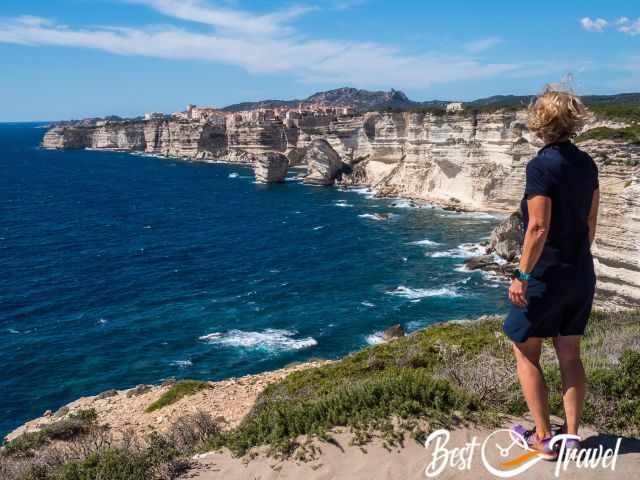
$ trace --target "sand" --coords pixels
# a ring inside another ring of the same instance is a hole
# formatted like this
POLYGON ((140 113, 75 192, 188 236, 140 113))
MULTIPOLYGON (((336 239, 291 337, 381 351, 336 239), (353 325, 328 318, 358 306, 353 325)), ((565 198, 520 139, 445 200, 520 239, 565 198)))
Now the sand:
MULTIPOLYGON (((407 440, 402 447, 387 451, 379 440, 362 448, 350 445, 350 435, 344 432, 334 435, 339 446, 328 443, 314 442, 322 451, 314 461, 298 462, 292 460, 280 461, 259 453, 256 458, 234 458, 227 452, 214 452, 202 455, 196 460, 196 468, 182 478, 196 480, 222 479, 227 480, 288 480, 371 479, 398 480, 426 479, 425 468, 432 458, 434 447, 428 449, 412 440, 407 440)), ((632 480, 640 478, 640 439, 623 439, 614 472, 609 469, 578 469, 574 463, 570 463, 566 471, 562 471, 555 477, 556 463, 543 461, 536 463, 523 473, 511 478, 526 480, 540 480, 556 478, 605 480, 610 479, 632 480)), ((465 470, 448 467, 435 477, 442 480, 473 479, 491 479, 500 478, 490 474, 482 463, 479 445, 474 452, 471 461, 464 464, 465 470)), ((475 435, 481 444, 493 430, 471 427, 453 431, 447 445, 451 447, 464 447, 475 435)), ((585 440, 584 445, 592 447, 602 444, 605 448, 614 447, 615 439, 598 435, 592 430, 585 429, 583 433, 585 440)), ((495 448, 491 448, 491 439, 505 447, 509 442, 500 442, 496 436, 487 441, 487 457, 492 465, 498 465, 499 457, 495 448)), ((507 458, 511 459, 523 453, 516 445, 507 458)))

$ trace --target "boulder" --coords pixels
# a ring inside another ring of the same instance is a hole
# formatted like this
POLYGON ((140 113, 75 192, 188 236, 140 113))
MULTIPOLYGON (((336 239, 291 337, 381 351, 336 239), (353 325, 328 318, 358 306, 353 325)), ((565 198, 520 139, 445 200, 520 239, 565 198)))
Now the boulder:
POLYGON ((497 264, 494 258, 490 255, 482 255, 465 259, 464 263, 467 268, 471 270, 482 269, 486 269, 489 267, 497 264))
POLYGON ((489 251, 494 252, 509 261, 512 261, 520 256, 524 235, 524 229, 521 215, 519 211, 513 213, 493 230, 490 237, 489 251))
POLYGON ((65 406, 63 406, 54 413, 54 417, 59 418, 63 417, 68 414, 70 410, 69 407, 65 406))
POLYGON ((254 166, 254 170, 256 181, 260 183, 272 183, 283 182, 287 172, 289 161, 286 156, 278 152, 267 152, 256 156, 254 166))
POLYGON ((315 139, 307 149, 304 159, 308 169, 307 174, 302 181, 306 184, 315 185, 333 185, 337 175, 342 171, 343 164, 339 156, 327 141, 322 139, 315 139))
POLYGON ((100 400, 112 397, 118 395, 118 391, 114 389, 110 389, 110 390, 105 391, 97 395, 96 399, 100 400))
POLYGON ((405 330, 400 324, 396 324, 384 330, 383 335, 383 340, 388 341, 397 338, 405 337, 405 330))
POLYGON ((128 390, 126 394, 127 398, 131 398, 132 397, 141 395, 145 393, 146 393, 152 389, 151 385, 140 384, 133 388, 128 390))

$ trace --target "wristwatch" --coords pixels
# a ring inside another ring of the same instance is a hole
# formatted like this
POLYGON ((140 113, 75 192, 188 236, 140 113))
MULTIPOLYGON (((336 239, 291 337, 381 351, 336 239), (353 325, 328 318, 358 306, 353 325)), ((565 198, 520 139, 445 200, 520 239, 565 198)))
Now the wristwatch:
POLYGON ((515 278, 521 281, 529 281, 531 277, 531 274, 529 273, 522 272, 521 270, 517 269, 512 273, 512 278, 515 278))

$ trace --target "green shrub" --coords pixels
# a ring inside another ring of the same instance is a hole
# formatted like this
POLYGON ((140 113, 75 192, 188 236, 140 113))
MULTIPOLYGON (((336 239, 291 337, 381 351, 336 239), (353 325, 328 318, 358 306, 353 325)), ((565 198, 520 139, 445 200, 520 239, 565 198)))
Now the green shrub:
POLYGON ((174 403, 186 396, 192 395, 206 388, 209 388, 209 383, 205 381, 193 380, 181 380, 174 385, 157 400, 150 404, 145 411, 148 413, 152 412, 174 403))
POLYGON ((35 451, 48 443, 52 440, 60 440, 67 441, 72 439, 85 432, 95 424, 97 420, 97 412, 93 409, 86 409, 70 414, 65 418, 45 426, 39 430, 34 432, 27 432, 8 442, 3 446, 2 455, 7 456, 29 456, 33 455, 35 451))
POLYGON ((632 144, 640 144, 640 126, 629 126, 631 127, 619 128, 599 127, 588 130, 576 137, 575 142, 581 142, 589 140, 612 140, 626 142, 632 144))
POLYGON ((114 480, 150 480, 164 478, 174 478, 167 470, 172 470, 174 460, 178 459, 178 452, 171 443, 165 437, 155 434, 150 438, 149 446, 143 449, 119 448, 108 448, 92 452, 84 459, 65 463, 57 468, 46 478, 53 480, 93 480, 97 479, 114 480))
POLYGON ((244 454, 250 447, 258 445, 270 445, 280 451, 289 451, 291 443, 297 436, 308 434, 323 435, 333 427, 348 426, 358 429, 392 430, 389 418, 394 416, 404 419, 425 417, 436 424, 451 425, 455 420, 453 412, 457 412, 461 417, 466 417, 478 411, 479 405, 472 394, 465 393, 453 387, 445 380, 435 379, 424 369, 390 369, 356 380, 338 379, 331 390, 322 387, 318 390, 307 388, 292 390, 290 395, 286 394, 290 386, 282 385, 265 393, 252 412, 238 428, 228 433, 222 433, 213 438, 210 445, 215 447, 225 445, 238 454, 244 454))

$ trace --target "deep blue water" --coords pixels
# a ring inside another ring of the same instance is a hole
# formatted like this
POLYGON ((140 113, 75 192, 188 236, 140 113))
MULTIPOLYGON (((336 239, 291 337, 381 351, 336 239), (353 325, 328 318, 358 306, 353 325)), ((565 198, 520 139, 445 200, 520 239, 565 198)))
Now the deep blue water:
POLYGON ((228 165, 195 163, 108 152, 82 151, 44 151, 36 148, 45 130, 32 125, 0 124, 0 391, 0 433, 5 433, 22 422, 84 395, 177 377, 217 379, 268 370, 313 357, 336 358, 376 340, 375 333, 398 322, 411 331, 437 321, 471 317, 505 310, 505 288, 476 273, 456 270, 469 249, 459 245, 484 240, 498 220, 486 215, 455 214, 434 208, 399 208, 407 203, 373 199, 359 192, 303 186, 295 180, 272 186, 255 185, 250 169, 228 165), (373 213, 393 213, 388 221, 371 218, 373 213))

